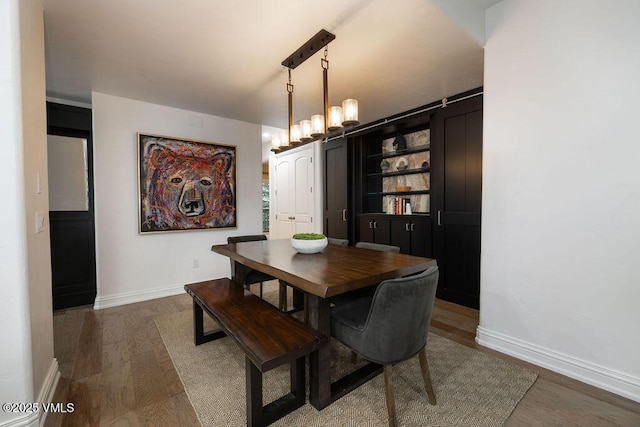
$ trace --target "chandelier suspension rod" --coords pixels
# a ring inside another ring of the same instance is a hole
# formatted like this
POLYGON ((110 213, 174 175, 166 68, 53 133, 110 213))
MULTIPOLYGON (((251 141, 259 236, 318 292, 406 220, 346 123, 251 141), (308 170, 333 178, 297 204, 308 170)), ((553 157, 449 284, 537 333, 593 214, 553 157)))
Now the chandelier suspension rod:
POLYGON ((329 113, 328 88, 328 75, 329 61, 327 60, 328 52, 328 47, 329 46, 325 45, 324 58, 321 58, 321 66, 323 70, 323 95, 324 117, 324 133, 327 133, 328 129, 329 113))

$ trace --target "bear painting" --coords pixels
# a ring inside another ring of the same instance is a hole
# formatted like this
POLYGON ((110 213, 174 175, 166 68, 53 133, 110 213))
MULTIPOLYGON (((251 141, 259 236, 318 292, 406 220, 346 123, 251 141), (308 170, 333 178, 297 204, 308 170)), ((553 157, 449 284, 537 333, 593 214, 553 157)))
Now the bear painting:
POLYGON ((222 145, 149 135, 138 134, 140 203, 140 233, 154 232, 236 227, 235 191, 235 147, 222 145))

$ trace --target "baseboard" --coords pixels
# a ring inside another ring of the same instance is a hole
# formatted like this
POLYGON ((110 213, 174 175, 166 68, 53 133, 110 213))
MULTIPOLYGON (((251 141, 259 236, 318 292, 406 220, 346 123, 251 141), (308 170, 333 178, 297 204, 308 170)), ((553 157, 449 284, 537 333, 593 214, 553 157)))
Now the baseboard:
MULTIPOLYGON (((51 365, 44 382, 38 395, 37 402, 44 403, 56 403, 52 401, 59 381, 60 375, 58 361, 54 358, 52 361, 51 365)), ((46 417, 48 413, 44 411, 39 412, 40 417, 39 424, 42 427, 45 423, 46 417)))
POLYGON ((35 412, 28 414, 24 414, 12 420, 0 423, 0 427, 39 427, 39 413, 35 412))
POLYGON ((640 403, 640 378, 631 376, 627 374, 598 365, 542 347, 484 328, 477 327, 476 342, 481 345, 526 361, 564 375, 635 401, 640 403))
POLYGON ((103 297, 97 296, 94 303, 94 310, 102 309, 134 303, 176 295, 186 292, 184 290, 184 285, 175 285, 168 287, 141 291, 129 292, 103 297))
MULTIPOLYGON (((50 366, 49 370, 35 402, 42 403, 51 403, 53 399, 60 376, 57 359, 54 358, 50 366)), ((12 420, 0 423, 0 427, 36 427, 43 426, 48 412, 42 411, 25 414, 12 420)))

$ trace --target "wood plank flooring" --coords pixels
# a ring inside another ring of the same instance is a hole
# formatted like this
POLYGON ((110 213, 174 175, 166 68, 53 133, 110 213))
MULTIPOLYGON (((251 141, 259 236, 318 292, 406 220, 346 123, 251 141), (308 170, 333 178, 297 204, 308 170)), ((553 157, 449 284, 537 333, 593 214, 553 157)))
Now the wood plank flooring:
MULTIPOLYGON (((198 421, 153 321, 155 316, 192 309, 191 298, 185 294, 171 297, 97 311, 85 307, 56 311, 54 315, 54 333, 55 355, 60 366, 61 376, 53 402, 73 402, 76 408, 73 413, 48 415, 45 426, 183 426, 198 425, 198 421)), ((478 311, 436 299, 431 324, 431 332, 538 372, 539 378, 515 409, 506 425, 511 426, 640 426, 640 404, 475 344, 475 333, 478 323, 478 311)), ((265 291, 277 289, 277 282, 270 282, 265 291)))

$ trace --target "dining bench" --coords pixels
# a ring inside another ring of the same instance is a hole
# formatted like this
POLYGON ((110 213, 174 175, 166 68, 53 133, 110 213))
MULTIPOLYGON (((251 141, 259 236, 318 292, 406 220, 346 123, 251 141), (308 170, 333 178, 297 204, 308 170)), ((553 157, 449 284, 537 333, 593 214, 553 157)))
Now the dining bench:
POLYGON ((222 278, 184 285, 184 289, 193 299, 194 341, 196 346, 227 336, 231 337, 245 354, 246 400, 247 426, 262 426, 270 424, 305 404, 305 357, 328 345, 329 341, 327 337, 263 300, 227 278, 222 278), (262 373, 289 362, 291 382, 290 392, 265 406, 263 402, 262 373), (204 332, 204 311, 217 322, 221 329, 204 332))

